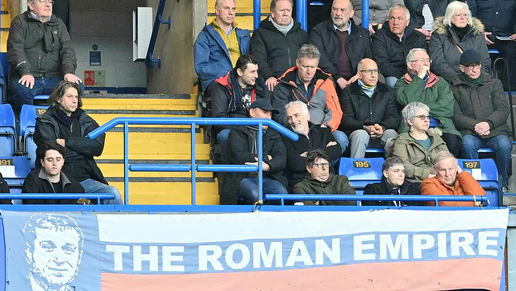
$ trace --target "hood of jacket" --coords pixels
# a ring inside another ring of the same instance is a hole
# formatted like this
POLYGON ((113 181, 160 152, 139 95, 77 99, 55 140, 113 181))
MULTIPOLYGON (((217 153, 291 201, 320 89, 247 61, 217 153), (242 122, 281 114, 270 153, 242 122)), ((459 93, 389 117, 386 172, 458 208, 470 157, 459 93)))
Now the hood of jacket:
MULTIPOLYGON (((444 24, 444 17, 443 16, 439 17, 438 17, 434 20, 434 24, 433 28, 434 32, 443 35, 450 35, 450 27, 444 24)), ((473 24, 468 34, 472 33, 476 34, 474 35, 483 34, 485 30, 483 23, 478 19, 474 17, 472 18, 473 24)))

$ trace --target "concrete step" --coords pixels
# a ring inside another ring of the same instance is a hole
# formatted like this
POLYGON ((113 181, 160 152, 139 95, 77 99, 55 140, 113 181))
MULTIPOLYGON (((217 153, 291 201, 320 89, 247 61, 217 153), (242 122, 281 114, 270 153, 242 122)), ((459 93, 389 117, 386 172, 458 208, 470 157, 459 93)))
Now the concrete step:
MULTIPOLYGON (((162 159, 177 160, 185 160, 190 159, 191 151, 191 144, 177 144, 171 145, 168 143, 160 141, 155 142, 143 141, 138 141, 129 148, 129 159, 146 160, 162 159)), ((98 159, 110 160, 115 159, 123 159, 123 139, 113 139, 106 142, 102 155, 98 159)), ((210 150, 210 144, 198 144, 196 146, 196 158, 200 160, 209 160, 210 150)))
POLYGON ((119 98, 83 98, 83 109, 88 110, 98 109, 109 110, 143 110, 147 111, 154 110, 196 110, 196 99, 153 99, 119 98))
MULTIPOLYGON (((137 147, 143 145, 146 147, 152 147, 155 145, 163 145, 172 147, 179 143, 182 144, 191 144, 191 133, 173 132, 129 132, 129 148, 133 153, 135 149, 132 147, 137 147)), ((123 142, 124 134, 123 132, 108 131, 106 134, 106 144, 115 141, 119 141, 123 142)), ((203 142, 203 136, 200 132, 196 134, 196 140, 199 144, 203 142)))
POLYGON ((117 117, 155 117, 159 118, 164 117, 197 117, 198 115, 195 110, 145 110, 147 111, 139 110, 87 110, 86 112, 101 125, 117 117))
MULTIPOLYGON (((98 165, 102 172, 105 177, 116 178, 124 177, 123 160, 97 160, 98 165)), ((190 178, 192 173, 188 172, 129 172, 129 177, 144 178, 190 178)), ((128 164, 190 164, 190 161, 180 160, 148 160, 144 161, 140 160, 130 160, 128 164)), ((213 173, 209 172, 197 172, 195 176, 202 178, 213 178, 213 173)), ((202 160, 197 162, 200 164, 208 164, 208 160, 202 160)))

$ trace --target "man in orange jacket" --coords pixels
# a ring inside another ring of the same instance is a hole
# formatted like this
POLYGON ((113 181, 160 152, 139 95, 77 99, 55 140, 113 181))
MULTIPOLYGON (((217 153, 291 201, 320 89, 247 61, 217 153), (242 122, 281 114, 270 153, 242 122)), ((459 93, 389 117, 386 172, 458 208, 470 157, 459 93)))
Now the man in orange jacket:
MULTIPOLYGON (((436 177, 424 179, 421 185, 421 195, 458 195, 462 196, 467 195, 486 195, 485 191, 469 172, 464 171, 460 168, 456 159, 450 152, 443 151, 438 153, 434 163, 434 166, 436 177)), ((475 202, 440 202, 439 206, 462 206, 475 207, 475 202)), ((427 205, 435 206, 435 202, 428 202, 427 205)))

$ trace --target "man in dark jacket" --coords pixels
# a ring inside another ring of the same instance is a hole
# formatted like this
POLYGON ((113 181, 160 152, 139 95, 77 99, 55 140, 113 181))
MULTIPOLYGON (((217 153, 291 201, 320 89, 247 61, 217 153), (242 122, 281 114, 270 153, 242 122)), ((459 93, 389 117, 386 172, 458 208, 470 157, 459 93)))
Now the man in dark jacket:
POLYGON ((375 147, 384 146, 389 138, 395 138, 397 135, 397 129, 400 122, 395 92, 382 83, 378 83, 378 68, 375 62, 370 59, 363 59, 359 64, 359 77, 358 82, 352 84, 344 90, 341 100, 341 108, 345 108, 340 128, 343 131, 348 135, 351 145, 351 157, 356 158, 364 158, 367 146, 375 147))
POLYGON ((76 83, 62 81, 53 92, 49 99, 50 107, 42 116, 37 118, 34 140, 39 149, 45 144, 55 142, 64 147, 64 156, 65 160, 63 171, 67 173, 79 181, 87 193, 111 193, 115 194, 115 200, 105 200, 103 204, 121 204, 122 200, 119 192, 116 187, 108 185, 101 171, 94 160, 94 156, 100 156, 104 147, 105 133, 92 140, 87 137, 88 133, 99 127, 96 121, 94 120, 81 109, 82 103, 79 87, 76 83))
POLYGON ((449 3, 453 2, 455 0, 412 0, 410 1, 405 1, 405 5, 410 12, 410 17, 411 23, 415 28, 418 31, 425 35, 426 40, 430 40, 432 32, 434 19, 441 16, 444 16, 447 7, 449 3))
POLYGON ((298 101, 294 101, 286 104, 286 111, 287 117, 291 130, 298 134, 299 138, 296 142, 286 138, 282 138, 287 150, 287 177, 290 189, 307 175, 306 164, 306 159, 308 152, 317 149, 322 149, 327 153, 331 162, 334 163, 338 161, 342 153, 341 147, 334 138, 329 128, 309 122, 310 118, 310 114, 305 103, 298 101))
POLYGON ((28 10, 14 19, 11 24, 7 45, 8 58, 11 68, 11 91, 10 102, 15 112, 20 112, 22 104, 33 104, 33 97, 39 94, 49 94, 60 81, 64 80, 79 84, 83 91, 82 80, 75 75, 77 63, 75 52, 65 24, 52 13, 52 1, 27 0, 28 10))
POLYGON ((460 66, 462 73, 451 82, 451 89, 455 98, 455 115, 453 119, 455 125, 462 135, 463 140, 462 151, 463 158, 470 159, 478 159, 478 149, 482 147, 492 148, 496 155, 495 162, 503 180, 502 186, 508 186, 508 169, 511 157, 512 145, 509 135, 510 130, 507 124, 510 108, 500 80, 493 78, 488 74, 482 71, 482 59, 476 51, 468 50, 461 55, 460 66))
MULTIPOLYGON (((404 161, 397 157, 387 158, 382 166, 382 172, 383 176, 381 182, 369 184, 364 189, 364 195, 420 195, 420 183, 412 183, 406 180, 405 179, 405 174, 404 161)), ((404 206, 409 205, 414 206, 423 205, 423 203, 403 201, 363 201, 361 205, 384 206, 404 206)))
POLYGON ((261 78, 262 76, 271 92, 278 83, 278 78, 288 69, 295 65, 297 53, 301 46, 308 42, 308 35, 306 31, 302 29, 300 23, 294 21, 292 17, 292 12, 293 4, 292 0, 272 0, 270 6, 271 16, 261 21, 260 26, 254 32, 251 39, 251 46, 250 48, 251 54, 257 58, 259 65, 259 71, 261 78))
POLYGON ((381 72, 385 78, 385 84, 393 89, 397 80, 405 74, 406 70, 406 57, 409 51, 414 48, 424 48, 426 45, 425 36, 418 31, 414 30, 414 26, 410 23, 410 14, 406 7, 402 5, 395 5, 390 9, 387 23, 377 32, 371 36, 372 42, 372 52, 374 60, 377 62, 381 72))
MULTIPOLYGON (((78 181, 72 177, 65 174, 62 170, 65 161, 64 156, 64 148, 56 143, 48 143, 38 148, 38 156, 42 157, 40 160, 41 166, 34 169, 29 173, 24 182, 22 189, 22 193, 84 193, 84 189, 78 181)), ((23 200, 23 204, 75 204, 79 203, 77 199, 48 199, 44 200, 30 199, 28 200, 23 200)))
MULTIPOLYGON (((305 179, 295 185, 293 189, 293 193, 298 194, 356 194, 354 188, 351 186, 347 177, 343 175, 335 175, 330 172, 331 162, 326 152, 320 149, 316 149, 307 153, 306 162, 306 169, 308 173, 305 179)), ((329 201, 323 200, 321 201, 304 201, 304 205, 356 205, 356 202, 352 201, 329 201)))
POLYGON ((354 14, 353 6, 349 0, 334 0, 332 6, 331 19, 320 23, 313 28, 310 34, 310 41, 318 48, 321 53, 321 57, 319 67, 325 72, 331 74, 341 90, 353 81, 349 80, 356 75, 358 63, 364 58, 372 58, 370 39, 368 30, 360 26, 355 25, 351 18, 354 14))
MULTIPOLYGON (((262 152, 263 158, 262 164, 263 174, 263 194, 287 194, 286 186, 287 182, 283 174, 285 168, 286 158, 286 150, 279 133, 270 128, 263 126, 262 152)), ((239 164, 254 165, 258 166, 257 144, 258 136, 258 128, 254 126, 240 126, 232 129, 229 135, 228 146, 229 150, 229 159, 231 164, 239 164)), ((221 197, 221 204, 235 204, 239 201, 245 204, 253 204, 259 200, 258 183, 258 178, 255 173, 244 174, 238 174, 239 194, 226 195, 226 190, 221 197)), ((251 118, 262 118, 271 119, 272 114, 275 110, 267 100, 262 99, 258 99, 251 104, 249 111, 251 118)))

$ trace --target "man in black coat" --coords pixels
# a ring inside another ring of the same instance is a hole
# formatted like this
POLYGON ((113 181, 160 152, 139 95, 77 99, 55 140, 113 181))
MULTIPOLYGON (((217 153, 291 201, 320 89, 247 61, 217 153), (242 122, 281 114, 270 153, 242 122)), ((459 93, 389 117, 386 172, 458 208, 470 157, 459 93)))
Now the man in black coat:
POLYGON ((364 58, 372 58, 371 48, 368 30, 360 26, 355 25, 351 19, 354 14, 353 6, 349 0, 334 0, 332 6, 331 19, 320 23, 313 28, 310 34, 310 42, 317 47, 321 54, 319 66, 324 72, 331 74, 340 89, 344 88, 352 82, 351 78, 356 75, 358 63, 364 58))
MULTIPOLYGON (((386 159, 382 167, 383 176, 380 183, 376 183, 368 184, 364 190, 364 195, 420 195, 420 183, 412 183, 405 180, 404 164, 403 160, 397 157, 391 157, 386 159)), ((423 205, 423 203, 403 201, 363 201, 361 205, 384 206, 405 206, 410 205, 412 206, 423 205)))
POLYGON ((373 58, 378 64, 381 73, 385 78, 385 84, 390 87, 393 88, 397 80, 403 76, 406 72, 406 57, 410 50, 414 48, 425 48, 426 44, 425 36, 414 28, 410 21, 410 13, 406 7, 402 5, 395 5, 390 10, 388 20, 379 31, 371 36, 372 42, 372 50, 373 58))
MULTIPOLYGON (((27 176, 22 187, 22 193, 84 193, 84 189, 78 181, 71 176, 66 175, 62 170, 64 163, 64 148, 56 143, 48 143, 38 148, 38 156, 43 157, 40 159, 41 167, 34 168, 27 176)), ((23 204, 75 204, 80 203, 75 199, 45 199, 45 200, 30 199, 28 200, 23 200, 23 204)))

